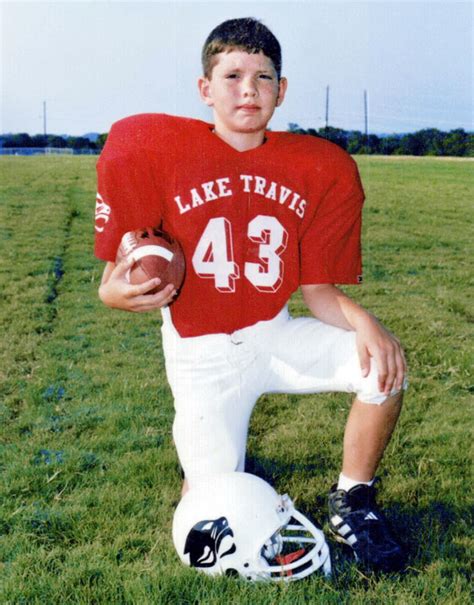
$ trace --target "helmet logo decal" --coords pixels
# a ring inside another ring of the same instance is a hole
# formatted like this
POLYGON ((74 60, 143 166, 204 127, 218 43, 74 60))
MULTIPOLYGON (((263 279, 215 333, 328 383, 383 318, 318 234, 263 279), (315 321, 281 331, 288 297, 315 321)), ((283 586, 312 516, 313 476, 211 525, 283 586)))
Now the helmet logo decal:
POLYGON ((217 560, 236 552, 236 547, 233 540, 234 534, 230 527, 226 517, 221 517, 215 520, 206 520, 196 523, 190 531, 185 542, 184 554, 189 554, 190 560, 190 565, 194 567, 212 567, 216 564, 217 560))

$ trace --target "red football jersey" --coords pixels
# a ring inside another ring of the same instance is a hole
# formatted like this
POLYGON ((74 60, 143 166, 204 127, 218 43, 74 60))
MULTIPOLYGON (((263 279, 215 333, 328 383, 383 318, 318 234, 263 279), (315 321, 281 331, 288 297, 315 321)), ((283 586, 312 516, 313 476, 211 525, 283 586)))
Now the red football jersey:
POLYGON ((275 316, 300 284, 339 283, 359 283, 361 273, 360 237, 361 211, 364 197, 356 164, 346 152, 321 138, 269 131, 262 146, 243 152, 237 151, 212 132, 213 125, 201 121, 160 114, 143 114, 124 119, 114 124, 98 162, 98 194, 96 208, 96 255, 106 261, 114 261, 123 232, 148 226, 160 226, 180 241, 186 258, 186 277, 179 296, 170 307, 173 323, 181 336, 186 337, 220 332, 229 333, 275 316))

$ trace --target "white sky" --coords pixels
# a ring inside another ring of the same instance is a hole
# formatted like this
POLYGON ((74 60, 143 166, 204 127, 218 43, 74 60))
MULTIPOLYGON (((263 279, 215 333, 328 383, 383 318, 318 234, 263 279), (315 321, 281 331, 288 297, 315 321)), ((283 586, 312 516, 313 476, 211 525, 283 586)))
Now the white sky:
POLYGON ((2 34, 1 61, 2 98, 0 132, 27 132, 34 134, 43 131, 43 100, 47 102, 47 132, 78 135, 93 131, 107 132, 112 122, 127 115, 142 112, 164 112, 212 120, 210 112, 199 100, 196 84, 200 71, 200 53, 203 42, 214 26, 228 18, 250 16, 262 19, 280 40, 283 52, 283 71, 289 80, 289 90, 283 106, 277 110, 271 124, 272 129, 286 129, 289 122, 317 128, 325 125, 325 86, 330 85, 329 124, 346 129, 364 129, 363 92, 367 88, 369 97, 369 131, 374 132, 406 132, 432 126, 446 131, 458 127, 473 131, 473 56, 472 52, 473 6, 471 2, 442 1, 416 2, 353 1, 233 2, 124 2, 116 1, 0 2, 2 34))

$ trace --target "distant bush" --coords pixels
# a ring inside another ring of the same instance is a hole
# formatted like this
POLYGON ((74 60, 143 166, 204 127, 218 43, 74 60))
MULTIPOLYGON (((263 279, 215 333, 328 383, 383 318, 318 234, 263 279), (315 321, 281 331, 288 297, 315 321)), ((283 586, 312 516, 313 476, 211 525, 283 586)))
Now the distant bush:
POLYGON ((50 134, 51 135, 43 135, 39 134, 32 136, 26 133, 11 134, 1 135, 0 140, 0 147, 11 148, 45 148, 49 147, 54 148, 70 148, 76 151, 83 151, 85 150, 96 151, 101 149, 106 138, 106 135, 100 135, 95 143, 86 137, 62 136, 50 134))
POLYGON ((294 123, 289 123, 288 132, 320 137, 328 140, 338 145, 352 154, 410 155, 415 156, 462 156, 474 157, 474 133, 470 133, 461 128, 446 132, 431 128, 418 131, 414 133, 396 134, 381 136, 371 134, 367 136, 359 131, 348 131, 330 126, 321 128, 317 130, 310 128, 306 130, 294 123))

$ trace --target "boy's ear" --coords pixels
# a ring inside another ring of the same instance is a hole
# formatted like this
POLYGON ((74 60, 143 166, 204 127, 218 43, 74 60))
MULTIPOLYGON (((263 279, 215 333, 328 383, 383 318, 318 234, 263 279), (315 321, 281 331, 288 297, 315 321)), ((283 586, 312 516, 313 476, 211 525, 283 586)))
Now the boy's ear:
POLYGON ((198 80, 198 88, 200 96, 204 103, 210 107, 213 106, 213 102, 212 97, 210 90, 210 82, 208 78, 204 76, 200 76, 198 80))
POLYGON ((279 107, 283 102, 287 90, 288 84, 288 82, 286 78, 281 78, 279 82, 279 89, 277 98, 276 102, 276 106, 279 107))

